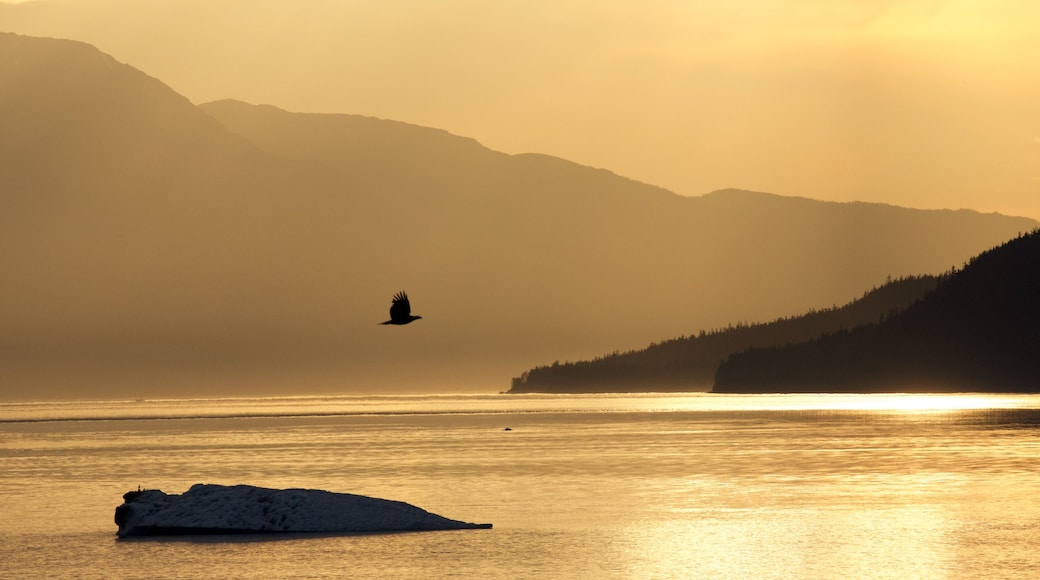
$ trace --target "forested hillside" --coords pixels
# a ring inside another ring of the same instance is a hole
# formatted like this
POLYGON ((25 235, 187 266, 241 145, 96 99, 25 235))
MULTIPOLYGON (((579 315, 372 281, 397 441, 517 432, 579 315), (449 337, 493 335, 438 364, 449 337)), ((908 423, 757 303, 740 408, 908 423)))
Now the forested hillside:
POLYGON ((1040 392, 1040 231, 1033 231, 976 257, 962 270, 945 278, 931 294, 902 313, 875 325, 839 331, 804 344, 755 349, 733 355, 717 370, 715 392, 939 392, 964 391, 1009 392, 1040 392))
POLYGON ((741 323, 722 329, 701 332, 696 336, 682 337, 653 344, 644 349, 623 353, 616 353, 588 361, 568 362, 536 367, 513 379, 511 393, 538 392, 571 393, 584 392, 687 391, 710 390, 719 364, 731 354, 752 348, 803 342, 820 335, 879 321, 905 308, 922 297, 936 286, 940 278, 932 276, 918 276, 891 281, 864 294, 862 298, 843 306, 811 312, 801 316, 779 319, 770 323, 754 324, 741 323))

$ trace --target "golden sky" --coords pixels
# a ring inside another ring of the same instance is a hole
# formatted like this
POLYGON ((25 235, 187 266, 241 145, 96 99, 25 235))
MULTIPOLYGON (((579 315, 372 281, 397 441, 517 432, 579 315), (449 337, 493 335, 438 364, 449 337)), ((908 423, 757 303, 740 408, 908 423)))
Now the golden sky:
POLYGON ((840 201, 863 200, 926 208, 971 208, 1040 218, 1040 34, 1040 4, 1026 0, 649 0, 637 3, 612 0, 136 0, 31 0, 0 7, 0 30, 83 40, 163 81, 196 103, 225 98, 272 104, 293 111, 357 113, 441 128, 509 153, 550 153, 693 196, 727 186, 840 201))

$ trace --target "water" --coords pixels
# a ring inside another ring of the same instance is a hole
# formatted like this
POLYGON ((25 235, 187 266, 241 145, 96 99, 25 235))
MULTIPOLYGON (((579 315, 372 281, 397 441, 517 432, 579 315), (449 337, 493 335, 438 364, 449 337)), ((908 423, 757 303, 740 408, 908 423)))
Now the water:
POLYGON ((1040 576, 1040 475, 1038 471, 1040 396, 727 396, 723 395, 543 396, 450 396, 295 398, 81 403, 0 404, 0 578, 637 578, 1028 578, 1040 576), (112 515, 124 492, 141 486, 179 493, 198 482, 326 489, 405 501, 451 518, 495 524, 492 530, 320 537, 230 537, 117 541, 112 515))

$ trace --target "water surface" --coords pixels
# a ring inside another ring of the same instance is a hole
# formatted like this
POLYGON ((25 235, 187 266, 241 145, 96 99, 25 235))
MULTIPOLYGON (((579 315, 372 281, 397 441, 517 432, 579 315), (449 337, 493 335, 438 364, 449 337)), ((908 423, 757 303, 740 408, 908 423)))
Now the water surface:
POLYGON ((1040 397, 972 395, 690 395, 514 396, 497 395, 289 398, 0 404, 0 578, 323 578, 327 577, 654 578, 724 577, 907 578, 1036 577, 1040 572, 1033 556, 1040 551, 1040 476, 1036 469, 1040 397), (493 530, 327 537, 261 537, 117 542, 112 515, 124 492, 140 486, 178 493, 198 482, 326 489, 406 501, 453 519, 494 523, 493 530))

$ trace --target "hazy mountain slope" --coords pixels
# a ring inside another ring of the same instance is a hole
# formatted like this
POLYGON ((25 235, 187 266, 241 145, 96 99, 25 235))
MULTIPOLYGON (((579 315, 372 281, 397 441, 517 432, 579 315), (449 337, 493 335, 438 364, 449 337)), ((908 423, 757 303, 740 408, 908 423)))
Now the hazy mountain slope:
MULTIPOLYGON (((998 242, 1032 227, 1035 221, 964 211, 918 211, 877 204, 839 204, 731 190, 688 199, 602 171, 539 155, 505 156, 444 132, 354 116, 294 114, 268 107, 225 101, 202 107, 262 148, 289 157, 320 160, 341 167, 385 197, 400 201, 400 220, 437 240, 445 229, 467 233, 452 261, 464 255, 476 258, 474 276, 495 277, 492 262, 521 264, 523 272, 506 269, 507 287, 537 293, 545 281, 553 282, 551 318, 565 312, 587 325, 626 326, 631 324, 689 332, 690 324, 704 319, 705 326, 727 324, 734 319, 761 320, 847 300, 890 275, 900 276, 943 271, 984 248, 977 245, 985 238, 998 242), (763 279, 772 281, 768 290, 760 285, 763 279)), ((558 324, 554 332, 572 332, 567 324, 558 324)), ((532 309, 535 316, 544 311, 540 306, 532 309)))
POLYGON ((870 392, 931 391, 1040 392, 1040 229, 983 253, 958 272, 945 278, 935 291, 905 311, 878 324, 826 336, 804 344, 772 349, 756 349, 731 356, 717 371, 715 392, 870 392))
POLYGON ((711 389, 719 364, 732 354, 750 349, 800 343, 825 334, 877 322, 919 300, 935 287, 940 279, 931 275, 891 281, 866 293, 862 297, 839 308, 832 308, 760 324, 741 324, 710 332, 701 331, 699 335, 666 340, 635 351, 616 353, 591 360, 553 364, 533 368, 514 379, 509 393, 547 392, 553 393, 599 392, 707 391, 711 389))
POLYGON ((742 320, 766 320, 848 300, 887 277, 938 272, 1035 225, 1035 221, 965 212, 925 212, 885 206, 846 205, 731 191, 690 199, 600 170, 541 155, 504 155, 443 131, 345 115, 303 115, 227 101, 196 107, 158 81, 81 43, 0 34, 0 180, 0 266, 7 282, 0 289, 0 394, 59 392, 69 386, 84 394, 134 392, 143 385, 158 393, 336 390, 398 387, 499 389, 519 370, 553 358, 580 358, 742 320), (423 320, 404 328, 381 328, 393 292, 406 289, 423 320))
POLYGON ((295 294, 291 280, 302 273, 288 247, 320 236, 326 225, 349 228, 352 212, 329 198, 315 205, 314 195, 327 189, 330 171, 315 164, 278 159, 256 148, 158 81, 81 43, 0 33, 0 184, 0 266, 6 281, 0 290, 0 390, 14 392, 55 379, 94 386, 119 383, 121 372, 154 381, 156 366, 166 370, 201 370, 211 365, 236 367, 254 359, 256 350, 292 349, 286 338, 309 333, 325 312, 313 312, 313 301, 295 294))

